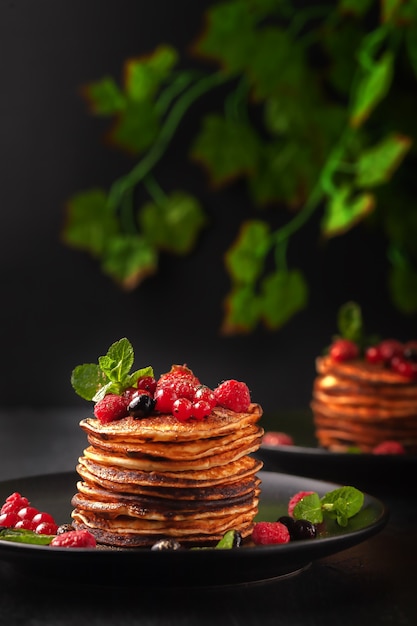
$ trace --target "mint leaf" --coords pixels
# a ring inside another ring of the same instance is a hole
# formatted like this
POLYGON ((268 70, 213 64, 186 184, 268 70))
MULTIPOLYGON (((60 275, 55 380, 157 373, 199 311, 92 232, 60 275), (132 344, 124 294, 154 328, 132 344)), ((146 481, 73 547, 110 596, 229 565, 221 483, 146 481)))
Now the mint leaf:
POLYGON ((76 393, 85 399, 97 402, 101 400, 107 394, 111 393, 120 394, 129 387, 134 385, 139 378, 146 376, 153 376, 153 368, 149 366, 129 373, 133 365, 134 359, 134 353, 132 345, 127 338, 122 338, 110 346, 106 354, 98 358, 98 364, 86 364, 77 366, 73 371, 71 377, 71 382, 76 393))
POLYGON ((3 528, 5 529, 0 530, 0 540, 32 544, 41 545, 49 545, 54 538, 56 536, 54 535, 39 534, 33 531, 25 529, 3 528))
POLYGON ((104 386, 106 382, 106 377, 97 364, 84 364, 76 367, 73 371, 71 377, 71 384, 78 395, 87 400, 92 400, 98 389, 104 386))
POLYGON ((297 504, 294 509, 293 514, 294 518, 307 520, 314 524, 320 524, 323 520, 323 516, 322 507, 319 495, 317 493, 313 493, 313 494, 303 497, 297 504))
POLYGON ((360 343, 363 338, 363 321, 361 307, 356 303, 350 301, 341 306, 338 313, 338 326, 340 334, 344 339, 350 340, 356 343, 360 343))
POLYGON ((321 504, 323 511, 336 520, 340 526, 346 526, 349 518, 350 518, 357 514, 362 508, 364 500, 364 494, 354 487, 348 486, 342 487, 327 493, 321 500, 321 504))

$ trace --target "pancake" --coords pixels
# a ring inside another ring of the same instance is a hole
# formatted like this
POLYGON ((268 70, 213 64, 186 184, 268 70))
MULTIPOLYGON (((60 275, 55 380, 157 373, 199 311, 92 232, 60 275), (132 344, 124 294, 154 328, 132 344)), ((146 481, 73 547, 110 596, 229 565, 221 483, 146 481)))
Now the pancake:
POLYGON ((77 484, 77 490, 72 499, 72 519, 74 528, 90 530, 99 544, 117 548, 150 547, 161 538, 175 539, 185 546, 206 546, 218 542, 228 530, 237 530, 243 538, 250 536, 258 509, 261 481, 257 475, 263 464, 252 455, 259 448, 264 432, 259 423, 262 413, 261 405, 249 401, 242 410, 233 410, 214 402, 202 419, 193 418, 181 420, 171 413, 154 411, 139 417, 133 413, 110 421, 89 417, 79 423, 86 435, 88 444, 79 458, 76 469, 80 479, 77 484))
POLYGON ((364 452, 372 452, 376 446, 386 441, 397 441, 410 453, 417 453, 417 381, 406 377, 391 369, 382 363, 369 363, 363 357, 341 362, 335 361, 330 355, 316 359, 317 375, 314 382, 311 406, 313 414, 317 440, 322 447, 337 451, 345 451, 351 448, 357 448, 364 452))

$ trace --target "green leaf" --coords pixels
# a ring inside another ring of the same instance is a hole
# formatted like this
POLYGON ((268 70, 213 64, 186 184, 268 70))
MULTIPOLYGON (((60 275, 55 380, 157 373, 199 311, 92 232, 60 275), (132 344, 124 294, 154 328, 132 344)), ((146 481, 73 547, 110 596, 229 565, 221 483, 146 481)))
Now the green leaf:
POLYGON ((225 254, 225 261, 227 269, 232 279, 233 283, 244 284, 253 284, 261 274, 263 269, 266 255, 270 247, 270 228, 268 224, 262 221, 254 220, 244 222, 241 226, 237 238, 233 244, 225 254))
POLYGON ((321 503, 319 495, 316 493, 305 496, 298 502, 294 508, 293 515, 295 519, 302 519, 310 521, 313 524, 320 524, 323 520, 323 516, 321 503))
POLYGON ((104 386, 108 380, 105 375, 99 368, 98 364, 83 364, 74 368, 71 375, 71 383, 76 393, 84 399, 88 400, 92 400, 98 389, 104 386))
POLYGON ((395 134, 391 134, 371 148, 363 152, 360 156, 357 163, 357 173, 355 182, 357 186, 364 187, 369 187, 379 185, 388 182, 394 172, 399 166, 406 154, 410 149, 412 142, 411 138, 403 135, 395 134))
POLYGON ((372 66, 363 70, 361 79, 353 95, 353 103, 351 109, 350 120, 352 128, 359 128, 369 117, 378 104, 384 99, 388 92, 392 82, 394 73, 394 54, 388 49, 378 61, 373 62, 372 66))
POLYGON ((154 248, 147 242, 143 236, 137 235, 121 235, 109 239, 102 260, 102 267, 104 272, 122 284, 125 289, 130 290, 137 286, 145 277, 155 272, 157 265, 157 254, 154 248))
POLYGON ((232 335, 238 333, 246 333, 254 329, 260 318, 260 303, 259 298, 253 289, 251 285, 245 284, 235 286, 225 299, 225 314, 222 323, 221 331, 223 335, 232 335))
POLYGON ((360 16, 364 15, 369 9, 374 2, 374 0, 339 0, 338 4, 338 8, 341 13, 345 13, 353 15, 360 16))
POLYGON ((360 306, 356 302, 349 301, 339 308, 337 320, 339 332, 341 337, 359 344, 362 341, 364 332, 363 325, 362 311, 360 306))
POLYGON ((109 239, 116 235, 119 229, 118 222, 107 201, 106 193, 101 189, 92 189, 73 196, 67 203, 67 209, 66 222, 63 232, 63 237, 66 243, 72 246, 89 252, 96 256, 101 255, 109 239))
POLYGON ((339 235, 349 230, 373 211, 375 204, 374 195, 367 193, 362 193, 352 197, 352 189, 348 186, 344 186, 336 189, 330 198, 325 208, 325 212, 321 224, 321 228, 324 235, 330 237, 339 235))
POLYGON ((159 130, 159 121, 156 109, 153 102, 146 100, 140 101, 129 101, 124 111, 120 114, 108 135, 109 142, 118 147, 134 155, 141 153, 152 145, 155 140, 159 130))
POLYGON ((168 78, 172 69, 178 61, 178 53, 173 47, 162 45, 155 50, 150 56, 134 59, 130 59, 126 62, 124 67, 125 85, 126 92, 129 98, 137 102, 152 99, 157 92, 162 82, 168 78))
POLYGON ((99 367, 111 381, 122 382, 129 372, 134 362, 134 353, 132 345, 127 338, 122 338, 110 346, 105 356, 99 358, 99 367))
POLYGON ((5 528, 0 529, 0 540, 30 544, 37 545, 49 545, 53 539, 54 539, 55 535, 40 534, 34 531, 25 529, 5 528))
POLYGON ((258 102, 275 93, 281 94, 282 98, 286 94, 290 94, 291 100, 296 101, 295 93, 300 96, 305 93, 306 84, 309 80, 306 67, 302 55, 302 48, 294 45, 294 41, 290 38, 285 30, 276 27, 263 29, 257 34, 255 47, 247 62, 247 68, 249 79, 253 86, 253 95, 258 102))
POLYGON ((364 494, 356 488, 349 486, 344 486, 327 493, 321 498, 321 505, 323 509, 331 518, 335 519, 340 526, 346 526, 349 518, 350 518, 357 514, 362 508, 364 500, 364 494))
POLYGON ((82 93, 84 97, 89 103, 90 109, 93 113, 99 116, 111 116, 124 110, 127 101, 123 93, 112 77, 104 77, 103 79, 90 83, 83 88, 82 93))
POLYGON ((194 53, 200 56, 215 60, 220 63, 224 70, 230 73, 235 73, 242 70, 251 56, 255 47, 256 37, 254 30, 254 16, 248 9, 246 0, 235 0, 215 5, 209 8, 206 14, 206 26, 202 35, 196 43, 193 49, 194 53))
POLYGON ((259 142, 256 132, 247 124, 240 121, 231 120, 215 115, 209 115, 204 118, 202 128, 194 143, 191 153, 192 158, 200 162, 207 168, 212 184, 217 187, 243 175, 252 173, 256 167, 259 150, 259 142))
POLYGON ((279 270, 265 278, 262 282, 262 316, 267 326, 274 330, 282 326, 297 313, 304 309, 307 303, 308 297, 308 288, 303 274, 298 270, 285 271, 279 270))
POLYGON ((158 204, 151 202, 144 205, 139 211, 138 218, 142 233, 150 245, 178 255, 185 255, 193 249, 200 234, 207 221, 206 217, 199 202, 194 196, 182 191, 175 191, 164 197, 162 202, 158 204))
POLYGON ((383 23, 390 22, 394 21, 397 16, 401 10, 403 4, 404 4, 403 0, 381 0, 381 22, 383 23))

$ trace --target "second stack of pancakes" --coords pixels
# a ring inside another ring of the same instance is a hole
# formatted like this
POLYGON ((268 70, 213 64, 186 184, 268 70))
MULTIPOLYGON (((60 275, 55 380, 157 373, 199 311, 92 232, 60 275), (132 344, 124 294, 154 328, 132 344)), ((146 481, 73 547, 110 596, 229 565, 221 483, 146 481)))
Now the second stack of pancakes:
POLYGON ((341 362, 337 362, 329 356, 317 357, 316 364, 317 375, 314 382, 312 404, 316 436, 321 447, 336 451, 346 451, 353 447, 365 452, 372 452, 377 445, 385 441, 395 441, 401 443, 408 453, 417 453, 417 381, 403 376, 381 364, 372 364, 363 359, 341 362))

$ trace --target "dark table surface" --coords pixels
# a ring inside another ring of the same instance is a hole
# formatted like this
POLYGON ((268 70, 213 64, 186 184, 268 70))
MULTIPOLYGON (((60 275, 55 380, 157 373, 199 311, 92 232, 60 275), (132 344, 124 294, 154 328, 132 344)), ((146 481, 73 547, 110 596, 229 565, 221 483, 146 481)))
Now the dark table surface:
MULTIPOLYGON (((344 626, 378 624, 398 626, 414 626, 417 622, 417 498, 415 465, 390 465, 375 472, 354 472, 355 486, 378 498, 390 509, 389 522, 379 533, 356 546, 316 561, 298 575, 269 582, 222 587, 182 589, 139 586, 107 586, 46 578, 41 567, 38 576, 28 576, 0 560, 0 624, 34 626, 60 625, 121 626, 139 624, 152 626, 222 624, 260 626, 276 625, 289 626, 344 626)), ((78 426, 79 419, 86 416, 83 410, 67 408, 36 410, 21 408, 0 411, 1 434, 0 445, 0 481, 31 476, 73 471, 78 457, 86 445, 85 435, 78 426)), ((291 430, 304 434, 309 427, 309 415, 291 416, 291 430)), ((278 416, 268 422, 274 430, 285 430, 289 424, 287 416, 278 416)), ((296 470, 302 476, 311 475, 308 458, 301 458, 296 470)), ((324 480, 338 482, 338 478, 347 478, 339 474, 315 476, 324 480)), ((267 470, 289 470, 285 468, 266 466, 267 470)), ((121 577, 129 574, 121 571, 121 577)))

